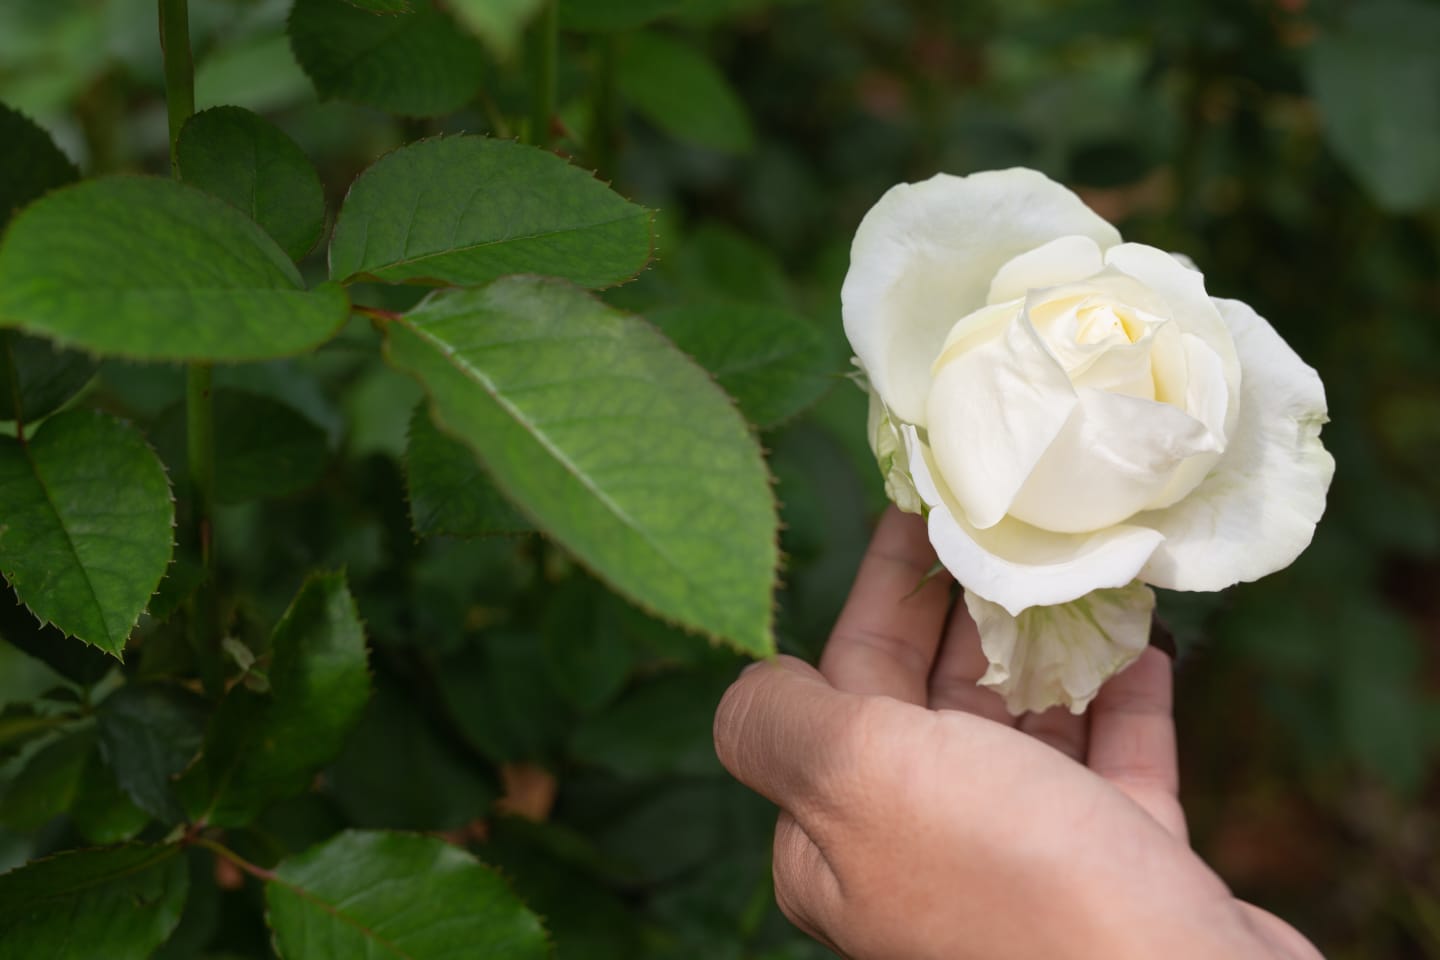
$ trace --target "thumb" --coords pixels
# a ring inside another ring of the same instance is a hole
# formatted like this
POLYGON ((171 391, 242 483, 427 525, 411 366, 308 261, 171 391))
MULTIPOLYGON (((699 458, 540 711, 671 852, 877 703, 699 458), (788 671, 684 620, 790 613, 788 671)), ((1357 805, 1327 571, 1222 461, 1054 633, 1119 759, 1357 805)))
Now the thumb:
POLYGON ((862 698, 835 690, 818 671, 798 659, 783 656, 749 665, 723 697, 717 709, 713 730, 717 757, 734 777, 776 804, 790 810, 808 805, 831 791, 847 745, 851 742, 862 698))

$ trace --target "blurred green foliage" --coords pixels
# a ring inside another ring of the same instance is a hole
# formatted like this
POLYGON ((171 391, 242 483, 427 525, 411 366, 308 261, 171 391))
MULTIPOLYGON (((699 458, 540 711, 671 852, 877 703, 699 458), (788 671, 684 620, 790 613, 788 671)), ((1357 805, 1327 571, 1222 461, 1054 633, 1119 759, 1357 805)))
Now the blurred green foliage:
MULTIPOLYGON (((1332 958, 1440 958, 1440 655, 1440 5, 1430 0, 1196 0, 1159 4, 1128 0, 833 0, 561 3, 559 147, 660 213, 658 263, 607 298, 628 310, 689 303, 798 311, 814 325, 795 338, 845 357, 837 297, 850 238, 863 212, 893 182, 1019 164, 1073 185, 1129 238, 1191 255, 1213 294, 1251 302, 1323 376, 1332 413, 1324 438, 1339 462, 1329 509, 1311 549, 1288 572, 1216 596, 1163 596, 1161 610, 1182 643, 1179 701, 1185 788, 1197 848, 1241 894, 1290 918, 1332 958)), ((544 918, 559 956, 792 959, 826 956, 781 920, 769 891, 769 808, 725 777, 709 752, 710 711, 741 660, 638 614, 533 535, 473 540, 412 535, 402 454, 417 393, 409 381, 359 361, 374 334, 357 323, 313 357, 216 371, 219 386, 281 397, 294 411, 293 432, 323 454, 255 475, 284 495, 222 506, 216 542, 238 637, 258 649, 296 586, 295 568, 346 565, 372 642, 376 691, 345 751, 310 794, 273 806, 233 844, 260 864, 303 849, 346 825, 444 831, 505 871, 518 895, 544 918)), ((463 61, 475 77, 443 73, 424 99, 401 102, 368 89, 365 70, 302 72, 285 31, 291 0, 193 0, 198 107, 237 103, 272 118, 319 167, 332 216, 352 179, 383 152, 418 136, 461 130, 514 135, 528 95, 513 23, 497 24, 487 54, 450 38, 438 55, 463 61), (440 117, 397 118, 380 110, 451 110, 440 117)), ((166 169, 165 112, 153 0, 9 0, 0 6, 0 100, 40 120, 85 174, 166 169)), ((762 419, 784 525, 778 628, 782 649, 814 658, 838 610, 883 497, 863 436, 864 402, 837 365, 829 391, 797 417, 816 389, 762 419)), ((69 706, 60 674, 19 652, 28 638, 1 614, 0 704, 42 703, 0 715, 10 756, 0 775, 16 802, 0 802, 0 858, 5 864, 139 828, 122 799, 88 789, 94 734, 26 740, 69 706), (56 797, 92 797, 57 819, 30 804, 26 776, 56 797)), ((253 895, 207 860, 190 859, 192 907, 163 957, 269 957, 253 895)), ((105 361, 90 399, 143 424, 169 464, 180 371, 105 361)), ((187 655, 176 637, 142 622, 135 672, 162 677, 187 655)), ((299 0, 304 17, 370 17, 335 0, 299 0)), ((403 287, 356 295, 393 310, 416 297, 403 287)), ((323 278, 323 255, 311 254, 301 272, 323 278)))

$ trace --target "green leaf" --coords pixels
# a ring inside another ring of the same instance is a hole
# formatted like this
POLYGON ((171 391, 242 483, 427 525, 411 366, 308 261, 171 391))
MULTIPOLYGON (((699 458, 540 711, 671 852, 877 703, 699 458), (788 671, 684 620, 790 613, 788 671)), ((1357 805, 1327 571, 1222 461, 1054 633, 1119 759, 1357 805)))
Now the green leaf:
POLYGON ((293 263, 262 229, 224 201, 174 181, 142 177, 117 177, 84 182, 49 194, 16 217, 0 245, 0 326, 11 325, 92 351, 150 360, 254 360, 305 352, 332 337, 349 315, 345 292, 329 283, 307 292, 293 263))
POLYGON ((1390 0, 1348 6, 1337 28, 1322 32, 1310 49, 1308 63, 1309 82, 1319 108, 1324 134, 1338 157, 1384 208, 1396 212, 1411 212, 1440 201, 1440 60, 1434 53, 1440 46, 1440 9, 1429 3, 1390 0))
POLYGON ((268 694, 258 694, 243 686, 233 688, 210 723, 201 759, 181 780, 181 793, 193 818, 222 827, 248 824, 269 802, 301 792, 310 784, 316 771, 337 756, 369 697, 370 686, 363 629, 342 573, 313 575, 302 587, 274 632, 268 694))
POLYGON ((34 753, 11 782, 0 800, 0 822, 12 829, 24 832, 37 829, 70 808, 87 761, 93 752, 95 741, 94 729, 88 728, 66 732, 34 753))
POLYGON ((178 846, 133 845, 71 852, 29 864, 0 876, 0 941, 6 957, 57 960, 146 960, 178 925, 188 889, 188 872, 178 846))
MULTIPOLYGON (((774 435, 769 462, 775 476, 782 509, 782 548, 790 566, 781 598, 781 646, 816 660, 845 600, 872 532, 870 520, 884 503, 883 494, 872 496, 864 481, 879 475, 866 445, 863 472, 834 436, 807 417, 774 435)), ((838 395, 853 396, 861 401, 845 422, 863 433, 866 406, 860 390, 841 388, 825 400, 828 406, 838 395)))
POLYGON ((443 535, 463 537, 525 533, 534 529, 499 492, 469 448, 439 431, 434 425, 424 403, 416 407, 411 422, 405 462, 413 531, 420 537, 443 535))
POLYGON ((353 184, 338 218, 330 250, 331 277, 346 282, 367 278, 390 282, 478 285, 507 274, 536 273, 563 277, 589 287, 604 287, 636 275, 651 258, 651 211, 623 199, 594 177, 549 152, 512 142, 475 136, 457 136, 419 142, 394 151, 371 166, 353 184))
POLYGON ((648 317, 678 346, 716 376, 718 383, 736 400, 749 420, 766 429, 792 417, 818 399, 837 380, 841 368, 825 337, 807 320, 786 310, 766 306, 714 303, 705 305, 668 307, 651 312, 648 317))
POLYGON ((0 157, 0 230, 23 207, 47 192, 79 178, 79 172, 74 165, 54 143, 46 131, 23 114, 0 103, 0 157))
POLYGON ((646 680, 605 711, 582 722, 574 729, 569 748, 576 757, 626 776, 643 777, 720 774, 721 770, 714 752, 712 727, 715 708, 724 692, 734 678, 735 667, 676 670, 646 680))
POLYGON ((281 862, 266 887, 267 920, 274 933, 275 947, 282 960, 309 960, 317 944, 324 944, 327 957, 391 957, 401 960, 465 960, 478 957, 501 957, 510 960, 550 957, 551 951, 539 920, 524 907, 499 874, 459 848, 433 838, 393 833, 349 831, 299 856, 281 862))
POLYGON ((238 960, 237 955, 209 951, 205 949, 211 942, 221 922, 222 894, 216 882, 216 860, 211 851, 192 845, 183 857, 188 863, 188 890, 183 914, 178 925, 150 960, 238 960))
POLYGON ((557 957, 590 960, 632 960, 653 955, 645 949, 642 917, 635 912, 595 874, 587 860, 601 858, 584 840, 551 823, 539 823, 513 816, 493 817, 483 849, 485 859, 501 870, 527 905, 545 918, 547 931, 554 941, 557 957))
POLYGON ((314 247, 321 235, 325 218, 325 200, 318 174, 298 145, 286 134, 256 114, 239 107, 222 106, 194 114, 183 126, 176 149, 181 179, 231 204, 262 227, 292 259, 298 260, 314 247))
POLYGON ((618 64, 616 80, 621 93, 639 112, 658 127, 679 139, 713 149, 737 153, 749 151, 754 145, 754 134, 743 103, 725 78, 708 59, 690 46, 655 33, 641 33, 630 37, 618 64))
POLYGON ((766 303, 779 307, 790 306, 792 296, 784 270, 774 251, 752 238, 721 222, 706 220, 684 236, 673 253, 662 265, 662 270, 674 280, 686 301, 740 300, 747 303, 766 303))
POLYGON ((483 40, 496 55, 503 59, 511 57, 527 24, 538 12, 547 0, 448 0, 448 7, 459 22, 483 40))
POLYGON ((375 694, 338 760, 326 772, 326 782, 335 802, 354 825, 412 830, 447 830, 461 827, 485 815, 498 790, 492 776, 487 778, 484 767, 455 745, 453 736, 429 719, 424 700, 406 696, 396 685, 378 680, 375 694))
POLYGON ((167 824, 183 818, 183 810, 175 793, 174 779, 188 767, 202 745, 207 708, 204 699, 180 686, 163 683, 127 683, 103 702, 97 712, 101 751, 122 790, 142 809, 167 824))
POLYGON ((442 700, 457 729, 479 752, 497 764, 511 761, 553 763, 559 754, 569 720, 563 698, 544 668, 544 653, 537 637, 529 633, 495 629, 488 631, 465 651, 439 659, 434 673, 442 700))
POLYGON ((114 775, 104 761, 98 748, 90 753, 80 777, 70 812, 70 817, 81 836, 89 843, 108 844, 132 840, 150 821, 150 815, 135 805, 118 784, 114 775))
POLYGON ((82 686, 91 686, 108 674, 117 665, 112 657, 101 651, 65 634, 51 625, 43 624, 21 604, 8 584, 0 580, 0 638, 32 657, 43 662, 62 676, 82 686))
POLYGON ((76 719, 71 715, 48 713, 39 713, 32 703, 10 702, 0 712, 0 761, 8 760, 20 753, 26 744, 44 737, 60 727, 76 719))
POLYGON ((683 7, 683 0, 558 0, 561 26, 567 29, 590 31, 613 31, 630 30, 663 17, 683 7))
POLYGON ((344 0, 296 0, 289 21, 289 35, 294 56, 323 99, 344 99, 401 115, 426 116, 450 113, 464 106, 479 91, 484 75, 485 49, 425 0, 412 12, 380 17, 359 9, 344 0))
POLYGON ((471 447, 512 502, 616 589, 662 616, 758 654, 772 651, 771 599, 777 561, 776 512, 760 450, 736 411, 709 378, 646 323, 608 308, 566 283, 515 277, 481 290, 439 292, 387 330, 386 359, 419 379, 430 394, 436 423, 471 447))
POLYGON ((571 704, 580 710, 590 710, 606 704, 619 693, 639 656, 640 646, 627 628, 629 624, 628 610, 622 601, 590 578, 576 576, 554 587, 541 617, 541 630, 546 666, 554 683, 571 704))
POLYGON ((98 366, 95 360, 81 353, 58 348, 46 340, 24 336, 18 333, 0 330, 0 421, 13 420, 20 419, 27 423, 36 421, 54 412, 89 382, 98 366))
MULTIPOLYGON (((330 456, 326 431, 290 406, 269 396, 236 390, 216 389, 212 395, 217 438, 215 495, 217 502, 229 504, 288 495, 309 488, 321 478, 330 456)), ((168 464, 178 487, 189 478, 185 452, 186 413, 184 403, 170 407, 154 425, 150 433, 157 450, 168 464)))
POLYGON ((120 658, 128 637, 170 562, 174 508, 163 467, 138 432, 123 422, 92 410, 75 410, 52 416, 25 445, 11 438, 0 438, 0 517, 0 569, 22 602, 44 621, 120 658))

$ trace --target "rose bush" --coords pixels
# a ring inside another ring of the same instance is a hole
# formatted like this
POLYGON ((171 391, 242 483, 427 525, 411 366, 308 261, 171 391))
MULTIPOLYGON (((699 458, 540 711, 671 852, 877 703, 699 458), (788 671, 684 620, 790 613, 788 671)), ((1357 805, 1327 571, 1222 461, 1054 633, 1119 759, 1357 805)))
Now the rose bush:
POLYGON ((892 499, 901 509, 927 515, 929 536, 941 561, 962 585, 991 667, 980 682, 997 690, 1015 714, 1063 704, 1080 713, 1106 679, 1133 662, 1147 642, 1155 587, 1210 592, 1282 569, 1309 545, 1335 466, 1318 438, 1327 408, 1319 378, 1256 312, 1242 302, 1211 297, 1193 264, 1153 247, 1127 242, 1072 192, 1033 170, 1010 169, 895 186, 869 211, 857 231, 842 292, 844 327, 871 391, 870 438, 892 499))

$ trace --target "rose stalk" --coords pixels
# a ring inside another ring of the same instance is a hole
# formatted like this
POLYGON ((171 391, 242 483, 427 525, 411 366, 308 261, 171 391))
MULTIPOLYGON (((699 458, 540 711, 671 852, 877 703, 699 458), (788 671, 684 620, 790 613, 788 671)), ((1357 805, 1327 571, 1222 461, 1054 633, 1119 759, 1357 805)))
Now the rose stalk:
POLYGON ((990 666, 980 683, 999 692, 1013 714, 1062 705, 1081 713, 1104 681, 1134 661, 1148 642, 1155 588, 1211 592, 1283 569, 1310 543, 1335 466, 1318 435, 1328 416, 1319 378, 1257 313, 1242 302, 1212 297, 1194 264, 1153 247, 1127 242, 1068 189, 1031 170, 1010 169, 895 186, 869 211, 857 231, 842 294, 844 327, 870 392, 869 436, 891 500, 908 512, 923 514, 938 558, 962 585, 990 666))

